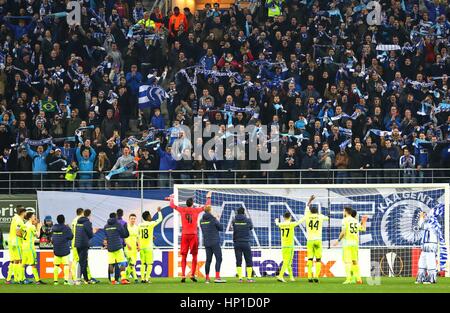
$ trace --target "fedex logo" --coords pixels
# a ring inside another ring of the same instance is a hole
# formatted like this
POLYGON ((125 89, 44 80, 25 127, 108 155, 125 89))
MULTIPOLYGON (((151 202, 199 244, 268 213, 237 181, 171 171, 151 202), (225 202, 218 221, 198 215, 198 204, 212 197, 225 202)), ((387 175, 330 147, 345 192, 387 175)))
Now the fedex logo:
MULTIPOLYGON (((253 261, 253 266, 256 271, 258 271, 261 276, 273 276, 280 271, 282 263, 281 256, 276 262, 275 260, 262 257, 262 251, 252 251, 253 261)), ((295 251, 293 260, 292 265, 294 276, 299 277, 307 277, 307 260, 306 251, 295 251)), ((334 260, 329 260, 327 261, 321 260, 322 266, 320 277, 335 277, 332 271, 333 265, 337 262, 334 260)))

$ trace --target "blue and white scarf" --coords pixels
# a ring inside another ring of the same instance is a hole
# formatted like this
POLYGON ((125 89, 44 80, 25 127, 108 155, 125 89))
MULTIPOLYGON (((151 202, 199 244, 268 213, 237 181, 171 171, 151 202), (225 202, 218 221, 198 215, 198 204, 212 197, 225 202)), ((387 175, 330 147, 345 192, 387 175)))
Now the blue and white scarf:
POLYGON ((445 210, 445 204, 441 203, 431 209, 428 214, 428 221, 433 227, 439 236, 439 264, 441 270, 445 269, 448 257, 447 247, 446 244, 444 234, 441 223, 440 224, 439 219, 444 218, 449 218, 444 216, 445 210))

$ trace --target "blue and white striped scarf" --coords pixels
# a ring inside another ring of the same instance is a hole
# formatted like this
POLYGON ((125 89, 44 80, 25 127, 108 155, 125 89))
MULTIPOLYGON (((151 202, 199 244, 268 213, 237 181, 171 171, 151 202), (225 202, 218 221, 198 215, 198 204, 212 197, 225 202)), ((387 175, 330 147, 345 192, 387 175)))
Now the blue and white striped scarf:
POLYGON ((347 129, 345 128, 339 127, 339 132, 345 136, 348 137, 350 137, 351 139, 352 135, 352 131, 351 129, 347 129))
POLYGON ((445 206, 442 202, 429 211, 428 216, 428 222, 432 225, 439 236, 439 264, 441 270, 445 269, 445 266, 447 262, 448 254, 443 229, 442 231, 442 226, 439 221, 440 218, 449 218, 444 216, 445 210, 445 206))
POLYGON ((52 144, 52 142, 53 138, 51 137, 47 138, 38 140, 32 140, 28 138, 27 137, 24 141, 24 143, 29 145, 32 146, 42 146, 48 144, 52 144))

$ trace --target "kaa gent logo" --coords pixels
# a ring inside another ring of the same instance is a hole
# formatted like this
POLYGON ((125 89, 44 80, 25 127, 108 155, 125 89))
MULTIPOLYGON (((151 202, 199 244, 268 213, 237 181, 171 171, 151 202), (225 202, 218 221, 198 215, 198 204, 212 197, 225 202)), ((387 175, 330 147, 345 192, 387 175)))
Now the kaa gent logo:
POLYGON ((384 202, 379 203, 378 210, 384 213, 381 222, 381 234, 384 244, 388 246, 397 245, 411 245, 420 241, 421 235, 418 225, 419 216, 420 212, 427 212, 434 206, 436 201, 425 193, 419 192, 405 192, 407 193, 393 194, 385 198, 384 197, 384 202))

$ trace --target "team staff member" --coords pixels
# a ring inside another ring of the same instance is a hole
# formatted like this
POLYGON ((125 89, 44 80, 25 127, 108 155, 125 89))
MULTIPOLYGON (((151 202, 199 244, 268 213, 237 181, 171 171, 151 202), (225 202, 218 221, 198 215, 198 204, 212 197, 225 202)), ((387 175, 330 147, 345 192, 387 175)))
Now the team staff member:
POLYGON ((54 285, 58 285, 58 281, 59 269, 61 264, 63 265, 64 279, 64 285, 70 285, 69 280, 69 258, 70 252, 71 242, 74 236, 72 231, 69 226, 64 224, 65 222, 65 215, 57 215, 57 223, 52 228, 52 239, 54 255, 54 285))
POLYGON ((220 239, 219 232, 223 231, 223 227, 217 219, 211 213, 212 209, 210 205, 206 205, 204 210, 204 214, 200 222, 200 226, 202 230, 206 255, 205 274, 206 272, 206 283, 210 283, 209 273, 213 254, 215 257, 215 283, 223 283, 227 281, 220 279, 220 269, 222 261, 222 254, 220 244, 220 239))
POLYGON ((237 214, 232 222, 233 232, 233 239, 237 270, 239 282, 243 282, 242 265, 242 257, 244 257, 246 266, 247 282, 251 283, 255 281, 252 278, 253 267, 252 259, 252 255, 250 243, 251 241, 251 235, 250 233, 253 228, 252 220, 245 215, 245 210, 242 206, 237 210, 237 214))
POLYGON ((108 256, 109 274, 111 283, 115 285, 117 283, 114 274, 114 270, 116 263, 120 269, 121 284, 129 284, 129 282, 126 278, 126 260, 122 244, 123 240, 129 236, 129 233, 125 223, 125 227, 118 221, 116 213, 111 213, 107 222, 104 228, 106 235, 106 239, 108 252, 108 256))
MULTIPOLYGON (((93 237, 94 233, 91 221, 90 222, 91 210, 87 209, 83 211, 83 216, 79 218, 76 225, 75 238, 75 247, 77 250, 78 256, 81 269, 81 274, 84 278, 84 282, 94 284, 94 281, 90 280, 87 272, 88 264, 88 252, 90 245, 90 239, 93 237)), ((75 283, 80 285, 80 280, 75 283)))

